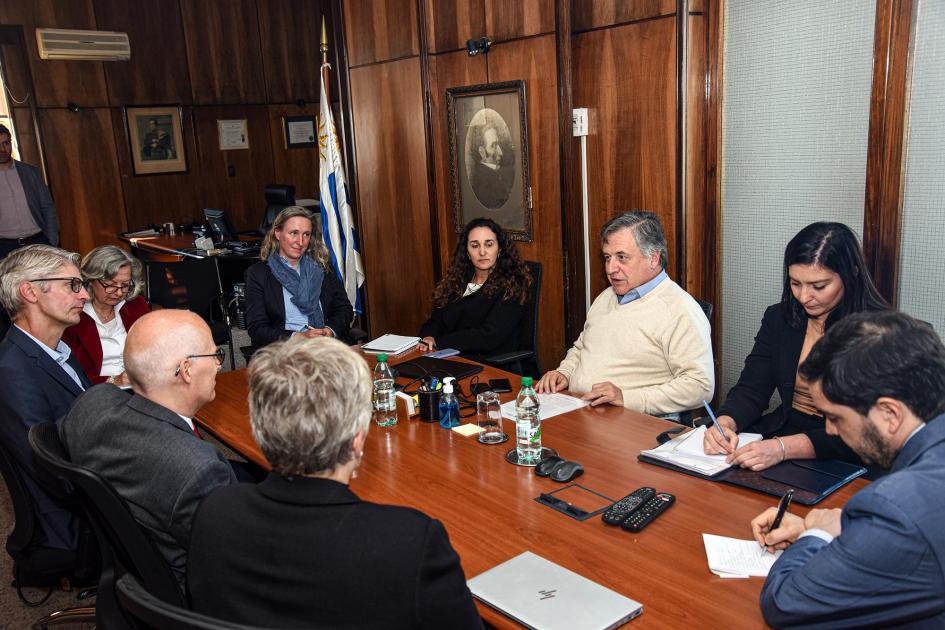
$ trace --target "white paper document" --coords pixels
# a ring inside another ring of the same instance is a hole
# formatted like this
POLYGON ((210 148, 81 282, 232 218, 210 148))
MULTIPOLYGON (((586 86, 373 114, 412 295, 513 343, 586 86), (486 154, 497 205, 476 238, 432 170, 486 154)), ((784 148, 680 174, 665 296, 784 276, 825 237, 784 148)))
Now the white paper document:
MULTIPOLYGON (((669 441, 654 449, 641 451, 641 454, 690 470, 709 476, 717 474, 731 467, 725 460, 727 455, 705 455, 703 441, 706 430, 717 430, 702 426, 669 441)), ((761 434, 749 433, 740 433, 738 445, 742 446, 762 439, 761 434)))
POLYGON ((712 572, 723 577, 766 577, 773 564, 780 557, 782 550, 770 553, 759 545, 756 540, 742 540, 703 533, 703 537, 709 568, 712 572))
MULTIPOLYGON (((560 393, 538 393, 540 408, 540 414, 541 420, 546 420, 554 416, 563 414, 587 406, 588 402, 572 396, 560 393)), ((516 419, 515 400, 513 399, 501 405, 502 416, 513 421, 516 419)))
POLYGON ((362 350, 369 353, 385 353, 391 355, 399 354, 413 347, 419 342, 419 338, 414 336, 405 336, 390 334, 386 334, 362 346, 362 350))

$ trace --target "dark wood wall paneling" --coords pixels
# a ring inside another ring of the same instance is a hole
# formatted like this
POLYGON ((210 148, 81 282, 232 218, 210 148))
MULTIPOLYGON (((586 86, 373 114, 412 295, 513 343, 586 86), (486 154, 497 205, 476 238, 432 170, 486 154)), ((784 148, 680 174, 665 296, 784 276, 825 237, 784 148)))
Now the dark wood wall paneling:
POLYGON ((427 148, 424 130, 423 103, 418 56, 385 63, 372 64, 351 69, 351 99, 354 109, 354 133, 357 144, 357 169, 360 174, 358 204, 361 221, 361 239, 372 335, 388 332, 404 334, 416 333, 428 314, 424 307, 433 284, 433 250, 430 240, 430 216, 427 168, 427 148))
POLYGON ((485 0, 485 6, 486 26, 489 37, 495 42, 499 42, 548 33, 553 33, 555 29, 555 0, 520 0, 516 2, 509 2, 505 0, 485 0))
MULTIPOLYGON (((63 226, 63 246, 82 251, 113 239, 117 231, 170 220, 186 222, 200 217, 202 207, 225 207, 239 230, 257 228, 264 205, 263 186, 274 181, 295 184, 299 196, 317 197, 318 149, 286 149, 283 137, 283 115, 315 114, 319 96, 321 19, 324 14, 332 38, 331 0, 210 0, 203 2, 152 0, 130 3, 119 0, 10 0, 0 4, 0 23, 22 25, 27 49, 47 171, 63 226), (131 169, 124 106, 181 103, 188 173, 134 177, 131 169), (129 62, 87 62, 43 61, 38 58, 34 33, 37 27, 127 31, 133 54, 129 62), (216 118, 248 118, 251 149, 221 152, 217 140, 216 118), (72 101, 82 109, 76 114, 63 109, 72 101)), ((19 123, 17 132, 29 162, 39 164, 38 150, 31 148, 31 125, 19 123)), ((330 46, 329 63, 334 63, 334 45, 330 46)), ((16 116, 29 120, 26 108, 16 116)))
POLYGON ((571 19, 573 31, 578 32, 661 16, 676 15, 676 0, 573 0, 571 4, 572 10, 571 19))
POLYGON ((867 161, 866 194, 864 218, 864 248, 871 273, 878 289, 891 304, 896 304, 898 294, 903 174, 905 154, 904 147, 909 91, 909 54, 913 5, 913 0, 878 0, 874 40, 874 56, 867 161))
POLYGON ((416 332, 428 314, 424 308, 433 282, 433 247, 430 241, 431 217, 424 101, 419 53, 419 27, 416 0, 390 0, 386 2, 358 0, 344 3, 344 22, 349 68, 353 132, 356 145, 356 167, 359 175, 356 210, 360 218, 362 254, 365 267, 370 326, 373 336, 388 332, 407 334, 416 332))
POLYGON ((194 105, 236 103, 256 104, 266 102, 266 83, 259 78, 269 75, 263 69, 256 0, 235 0, 228 2, 181 2, 180 7, 186 47, 186 56, 190 79, 191 98, 194 105))
POLYGON ((348 61, 351 68, 366 64, 398 59, 419 54, 419 45, 417 11, 417 0, 349 0, 344 3, 345 17, 346 41, 348 45, 348 61))
MULTIPOLYGON (((635 208, 649 210, 659 215, 670 247, 669 270, 675 269, 674 245, 676 238, 676 85, 675 17, 669 16, 574 34, 573 40, 573 103, 575 108, 588 107, 590 115, 590 132, 587 139, 590 247, 595 248, 600 227, 614 214, 635 208)), ((591 253, 590 281, 592 298, 608 286, 600 256, 591 253)), ((580 168, 574 168, 574 190, 580 193, 580 168)), ((574 211, 580 213, 580 201, 578 197, 574 211)))
POLYGON ((179 0, 149 0, 145 2, 127 2, 123 0, 94 0, 97 29, 127 32, 132 46, 131 60, 125 62, 104 64, 110 106, 117 107, 132 104, 189 103, 191 99, 190 80, 187 65, 185 38, 180 36, 183 29, 179 0))
POLYGON ((41 134, 49 156, 48 175, 50 188, 54 191, 60 222, 63 247, 72 251, 85 252, 100 244, 117 242, 117 234, 128 229, 123 208, 121 187, 109 110, 105 108, 85 109, 75 113, 65 109, 51 108, 38 111, 41 134), (56 147, 52 152, 47 147, 56 147))
POLYGON ((477 39, 487 34, 484 2, 444 2, 440 0, 424 0, 425 6, 428 49, 430 53, 436 53, 465 49, 466 41, 470 39, 477 39))

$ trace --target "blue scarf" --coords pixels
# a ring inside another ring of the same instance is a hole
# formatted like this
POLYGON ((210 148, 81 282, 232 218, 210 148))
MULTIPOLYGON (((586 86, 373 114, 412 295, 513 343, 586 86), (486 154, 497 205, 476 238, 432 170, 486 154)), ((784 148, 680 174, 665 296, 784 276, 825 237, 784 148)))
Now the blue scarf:
POLYGON ((268 267, 279 282, 291 295, 291 301, 303 314, 307 316, 309 325, 315 328, 323 328, 325 324, 322 309, 320 303, 320 294, 325 273, 322 267, 318 264, 308 255, 303 255, 299 263, 298 272, 294 269, 277 253, 273 253, 267 260, 268 267))

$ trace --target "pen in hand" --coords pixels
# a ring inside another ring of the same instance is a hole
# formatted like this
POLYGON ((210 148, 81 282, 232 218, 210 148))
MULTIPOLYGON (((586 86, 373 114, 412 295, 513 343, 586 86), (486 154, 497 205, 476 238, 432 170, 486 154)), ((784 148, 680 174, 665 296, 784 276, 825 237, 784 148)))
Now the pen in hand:
POLYGON ((785 493, 780 500, 775 518, 767 532, 771 532, 779 528, 787 509, 790 504, 793 497, 794 489, 790 488, 785 493))
POLYGON ((704 400, 703 403, 704 407, 708 413, 716 429, 724 442, 728 445, 728 439, 725 434, 723 429, 712 410, 707 401, 704 400))

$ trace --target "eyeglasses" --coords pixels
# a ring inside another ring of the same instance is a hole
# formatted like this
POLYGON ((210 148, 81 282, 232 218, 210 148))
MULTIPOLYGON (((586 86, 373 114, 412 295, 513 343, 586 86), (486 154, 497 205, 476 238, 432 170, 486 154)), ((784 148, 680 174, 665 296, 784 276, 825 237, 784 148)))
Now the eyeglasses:
POLYGON ((78 293, 83 289, 88 289, 88 284, 80 278, 74 277, 53 277, 51 278, 41 278, 28 280, 28 282, 53 281, 60 280, 70 282, 69 287, 73 293, 78 293))
POLYGON ((134 289, 136 285, 134 281, 118 284, 107 283, 99 278, 97 281, 102 287, 107 294, 113 294, 120 292, 130 293, 134 289))
MULTIPOLYGON (((216 360, 218 369, 223 365, 225 358, 225 349, 222 347, 218 347, 215 353, 209 354, 204 354, 188 355, 184 360, 190 359, 208 357, 214 357, 216 360)), ((179 366, 175 372, 175 377, 179 375, 181 369, 179 366)))

